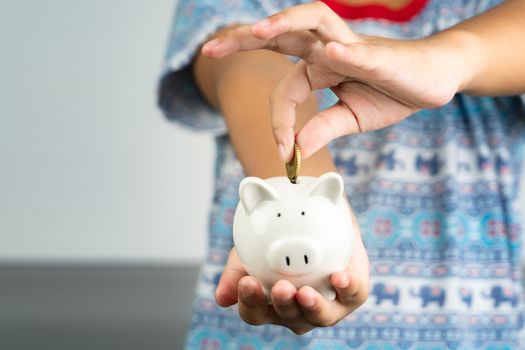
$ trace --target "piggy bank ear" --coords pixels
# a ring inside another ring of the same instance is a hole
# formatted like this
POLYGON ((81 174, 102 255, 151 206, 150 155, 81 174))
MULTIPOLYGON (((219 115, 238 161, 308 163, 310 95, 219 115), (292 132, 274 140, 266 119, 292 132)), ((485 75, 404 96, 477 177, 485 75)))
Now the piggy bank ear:
POLYGON ((255 177, 247 177, 241 181, 239 189, 240 200, 245 210, 249 214, 251 214, 258 204, 264 201, 273 200, 278 200, 278 194, 276 190, 270 185, 265 181, 259 178, 255 177))
POLYGON ((331 201, 335 205, 337 205, 342 197, 343 192, 344 188, 344 184, 342 179, 340 175, 334 172, 330 172, 324 174, 317 179, 314 183, 311 189, 308 194, 308 196, 320 196, 325 198, 331 201))

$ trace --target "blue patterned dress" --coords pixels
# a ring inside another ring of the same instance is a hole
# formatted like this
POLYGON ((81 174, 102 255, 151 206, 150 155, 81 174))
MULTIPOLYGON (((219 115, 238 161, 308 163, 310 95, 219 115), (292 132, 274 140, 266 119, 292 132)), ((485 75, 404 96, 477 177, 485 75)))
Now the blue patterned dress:
MULTIPOLYGON (((346 184, 346 191, 357 216, 371 264, 371 295, 364 305, 334 327, 316 329, 299 337, 285 328, 268 325, 256 327, 245 324, 239 317, 236 307, 222 309, 214 301, 213 292, 232 245, 232 218, 238 199, 238 184, 244 175, 227 136, 224 120, 205 103, 193 81, 189 64, 203 41, 219 28, 232 24, 252 22, 301 1, 285 0, 179 0, 166 57, 166 68, 159 90, 159 102, 167 117, 193 129, 211 132, 215 135, 217 150, 214 199, 210 217, 208 254, 200 275, 187 342, 187 349, 525 349, 523 326, 524 311, 521 278, 521 227, 516 206, 523 146, 525 107, 521 97, 472 97, 459 94, 447 105, 437 109, 422 111, 394 126, 373 132, 339 138, 330 145, 336 165, 346 184)), ((352 20, 348 23, 357 33, 407 39, 420 38, 449 27, 497 4, 491 0, 431 0, 412 20, 401 23, 375 19, 352 20)), ((319 94, 323 109, 334 102, 334 97, 326 92, 319 94)))

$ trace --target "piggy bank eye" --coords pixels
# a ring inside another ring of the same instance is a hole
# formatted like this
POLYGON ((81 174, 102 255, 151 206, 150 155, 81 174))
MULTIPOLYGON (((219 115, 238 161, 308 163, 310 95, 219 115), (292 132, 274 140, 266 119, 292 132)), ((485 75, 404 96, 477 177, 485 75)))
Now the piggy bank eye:
POLYGON ((305 211, 302 211, 301 214, 303 216, 305 216, 305 211))
POLYGON ((281 217, 281 213, 277 213, 277 217, 281 217))

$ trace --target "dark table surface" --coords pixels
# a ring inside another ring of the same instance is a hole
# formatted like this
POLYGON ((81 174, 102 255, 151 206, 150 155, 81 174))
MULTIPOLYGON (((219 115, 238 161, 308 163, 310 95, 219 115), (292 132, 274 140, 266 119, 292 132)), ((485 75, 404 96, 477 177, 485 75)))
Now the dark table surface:
POLYGON ((190 315, 194 289, 198 271, 198 266, 68 266, 62 265, 16 266, 0 266, 0 349, 79 350, 95 349, 100 350, 111 349, 181 350, 190 315))

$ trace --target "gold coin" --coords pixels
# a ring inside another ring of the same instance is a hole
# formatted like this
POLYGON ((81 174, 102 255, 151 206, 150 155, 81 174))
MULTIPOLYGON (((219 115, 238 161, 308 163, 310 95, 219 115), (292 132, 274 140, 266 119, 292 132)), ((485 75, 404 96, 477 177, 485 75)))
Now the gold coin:
POLYGON ((290 181, 292 184, 296 184, 297 178, 298 178, 301 165, 301 152, 297 144, 294 144, 294 153, 293 158, 289 161, 291 162, 286 163, 286 170, 287 176, 290 181))

